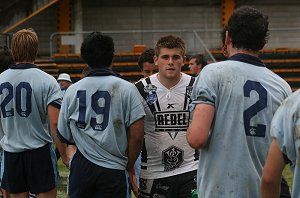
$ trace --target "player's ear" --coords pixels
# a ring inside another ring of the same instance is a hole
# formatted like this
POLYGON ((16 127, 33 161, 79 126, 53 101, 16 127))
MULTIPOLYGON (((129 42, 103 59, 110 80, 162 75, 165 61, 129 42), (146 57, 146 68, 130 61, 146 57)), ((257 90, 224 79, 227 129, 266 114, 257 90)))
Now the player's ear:
POLYGON ((224 44, 227 45, 229 44, 231 40, 230 37, 229 33, 227 30, 226 32, 225 35, 226 33, 224 44))
POLYGON ((158 65, 158 58, 155 54, 153 58, 154 59, 154 63, 157 67, 158 65))
POLYGON ((183 59, 183 65, 182 65, 183 67, 185 63, 187 59, 187 58, 184 54, 183 59))

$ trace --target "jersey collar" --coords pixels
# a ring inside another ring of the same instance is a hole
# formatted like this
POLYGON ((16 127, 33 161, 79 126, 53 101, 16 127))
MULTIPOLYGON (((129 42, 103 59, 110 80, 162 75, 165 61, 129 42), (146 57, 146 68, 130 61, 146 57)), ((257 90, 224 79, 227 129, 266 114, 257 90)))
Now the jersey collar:
POLYGON ((246 54, 243 54, 240 53, 236 54, 228 58, 228 60, 231 60, 238 61, 250 64, 257 66, 264 67, 266 67, 264 63, 257 57, 246 54))
POLYGON ((92 68, 90 72, 88 73, 86 77, 101 76, 115 76, 121 78, 122 78, 122 76, 116 72, 111 70, 112 69, 102 68, 96 68, 98 69, 92 68))
POLYGON ((19 64, 14 64, 9 66, 10 69, 26 69, 35 68, 39 68, 35 65, 30 63, 21 63, 19 64))

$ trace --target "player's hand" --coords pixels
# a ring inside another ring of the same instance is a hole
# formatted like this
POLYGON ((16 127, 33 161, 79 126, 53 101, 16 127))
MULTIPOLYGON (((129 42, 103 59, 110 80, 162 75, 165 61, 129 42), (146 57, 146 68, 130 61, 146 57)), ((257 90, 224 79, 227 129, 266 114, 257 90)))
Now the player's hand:
POLYGON ((66 156, 67 157, 62 157, 62 161, 65 165, 65 166, 69 168, 69 166, 70 158, 66 156))
POLYGON ((128 171, 130 183, 131 189, 136 197, 138 197, 138 189, 137 180, 135 172, 135 168, 134 167, 130 169, 127 169, 128 171))

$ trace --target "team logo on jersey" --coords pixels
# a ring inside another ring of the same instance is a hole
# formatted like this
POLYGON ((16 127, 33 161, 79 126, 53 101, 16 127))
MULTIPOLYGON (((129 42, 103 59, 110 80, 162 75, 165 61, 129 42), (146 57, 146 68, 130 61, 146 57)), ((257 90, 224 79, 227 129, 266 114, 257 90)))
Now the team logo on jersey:
POLYGON ((151 93, 156 92, 157 88, 156 86, 151 84, 147 84, 144 88, 144 91, 147 93, 151 93))
POLYGON ((153 105, 157 100, 157 96, 156 93, 152 93, 148 95, 146 99, 146 100, 149 105, 153 105))
POLYGON ((183 150, 173 145, 173 146, 170 147, 162 151, 162 162, 164 165, 164 171, 170 171, 175 169, 176 168, 180 167, 180 166, 183 162, 183 158, 184 152, 183 150))
POLYGON ((187 86, 186 89, 186 96, 189 98, 191 98, 191 95, 193 87, 191 86, 187 86))

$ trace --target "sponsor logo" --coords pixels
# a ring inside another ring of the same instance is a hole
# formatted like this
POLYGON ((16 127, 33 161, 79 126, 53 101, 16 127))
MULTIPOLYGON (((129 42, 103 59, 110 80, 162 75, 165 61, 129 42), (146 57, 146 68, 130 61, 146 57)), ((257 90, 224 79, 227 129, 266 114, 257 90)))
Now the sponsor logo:
POLYGON ((189 124, 190 112, 187 110, 183 111, 170 111, 158 112, 154 112, 155 125, 156 129, 164 129, 181 130, 185 130, 188 128, 189 124))

